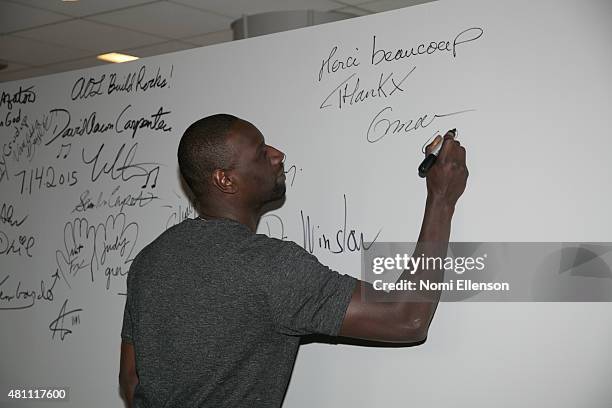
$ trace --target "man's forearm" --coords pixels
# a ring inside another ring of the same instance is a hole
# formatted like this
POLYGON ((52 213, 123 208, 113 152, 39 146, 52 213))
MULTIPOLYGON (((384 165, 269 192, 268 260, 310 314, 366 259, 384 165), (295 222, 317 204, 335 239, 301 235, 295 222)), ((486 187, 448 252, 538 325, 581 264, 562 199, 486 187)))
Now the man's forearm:
POLYGON ((451 206, 445 203, 443 199, 437 199, 434 197, 428 196, 426 202, 425 211, 418 241, 421 242, 448 242, 450 236, 451 222, 454 211, 454 206, 451 206))
MULTIPOLYGON (((419 281, 428 281, 432 283, 444 282, 444 272, 443 265, 439 268, 435 267, 430 269, 421 262, 415 271, 406 270, 401 274, 399 281, 405 280, 416 282, 416 290, 403 291, 399 300, 404 312, 412 322, 417 322, 426 334, 438 304, 441 294, 441 290, 420 290, 419 281)), ((443 200, 428 196, 420 233, 413 257, 444 259, 446 257, 454 207, 449 205, 443 200)), ((440 265, 435 261, 433 265, 440 265)))

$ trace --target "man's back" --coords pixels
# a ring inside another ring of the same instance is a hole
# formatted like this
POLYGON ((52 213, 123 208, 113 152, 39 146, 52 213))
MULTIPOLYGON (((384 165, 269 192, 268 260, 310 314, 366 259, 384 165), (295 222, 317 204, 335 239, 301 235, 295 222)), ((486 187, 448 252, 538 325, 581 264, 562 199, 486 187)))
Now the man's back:
POLYGON ((134 344, 139 382, 134 395, 135 406, 173 407, 210 406, 280 406, 291 372, 299 344, 299 335, 311 333, 337 335, 356 282, 354 278, 331 271, 297 245, 255 234, 242 224, 228 219, 189 219, 166 231, 139 254, 133 262, 128 278, 128 295, 122 333, 123 340, 134 344))

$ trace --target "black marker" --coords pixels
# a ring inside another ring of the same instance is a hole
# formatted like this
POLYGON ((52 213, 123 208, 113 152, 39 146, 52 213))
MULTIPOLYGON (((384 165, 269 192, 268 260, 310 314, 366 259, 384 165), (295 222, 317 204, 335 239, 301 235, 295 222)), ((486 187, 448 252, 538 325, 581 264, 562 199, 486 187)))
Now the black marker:
MULTIPOLYGON (((418 168, 418 173, 420 177, 425 178, 428 171, 435 163, 444 142, 444 138, 434 149, 432 152, 427 155, 418 168)), ((449 132, 453 132, 453 137, 457 136, 456 135, 456 129, 454 129, 449 132)))

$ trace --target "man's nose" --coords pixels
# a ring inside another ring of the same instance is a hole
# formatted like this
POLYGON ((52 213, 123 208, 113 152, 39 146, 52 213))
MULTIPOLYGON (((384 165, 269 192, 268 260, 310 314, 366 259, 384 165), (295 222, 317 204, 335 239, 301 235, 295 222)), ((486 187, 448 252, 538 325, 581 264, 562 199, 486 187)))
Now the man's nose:
POLYGON ((285 154, 281 151, 271 146, 270 147, 271 150, 270 155, 274 164, 282 163, 283 162, 285 158, 285 154))

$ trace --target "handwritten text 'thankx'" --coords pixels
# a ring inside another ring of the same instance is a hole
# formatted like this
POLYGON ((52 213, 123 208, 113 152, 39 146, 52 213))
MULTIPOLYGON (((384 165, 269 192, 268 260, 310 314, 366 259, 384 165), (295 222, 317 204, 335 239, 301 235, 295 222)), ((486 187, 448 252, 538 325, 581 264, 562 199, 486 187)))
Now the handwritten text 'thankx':
POLYGON ((388 74, 381 73, 376 87, 368 87, 362 88, 359 77, 354 73, 352 74, 335 88, 331 92, 323 101, 320 106, 320 109, 336 106, 341 109, 346 105, 352 105, 374 99, 391 97, 396 91, 403 92, 402 84, 415 69, 414 66, 409 72, 400 77, 392 72, 388 74))

